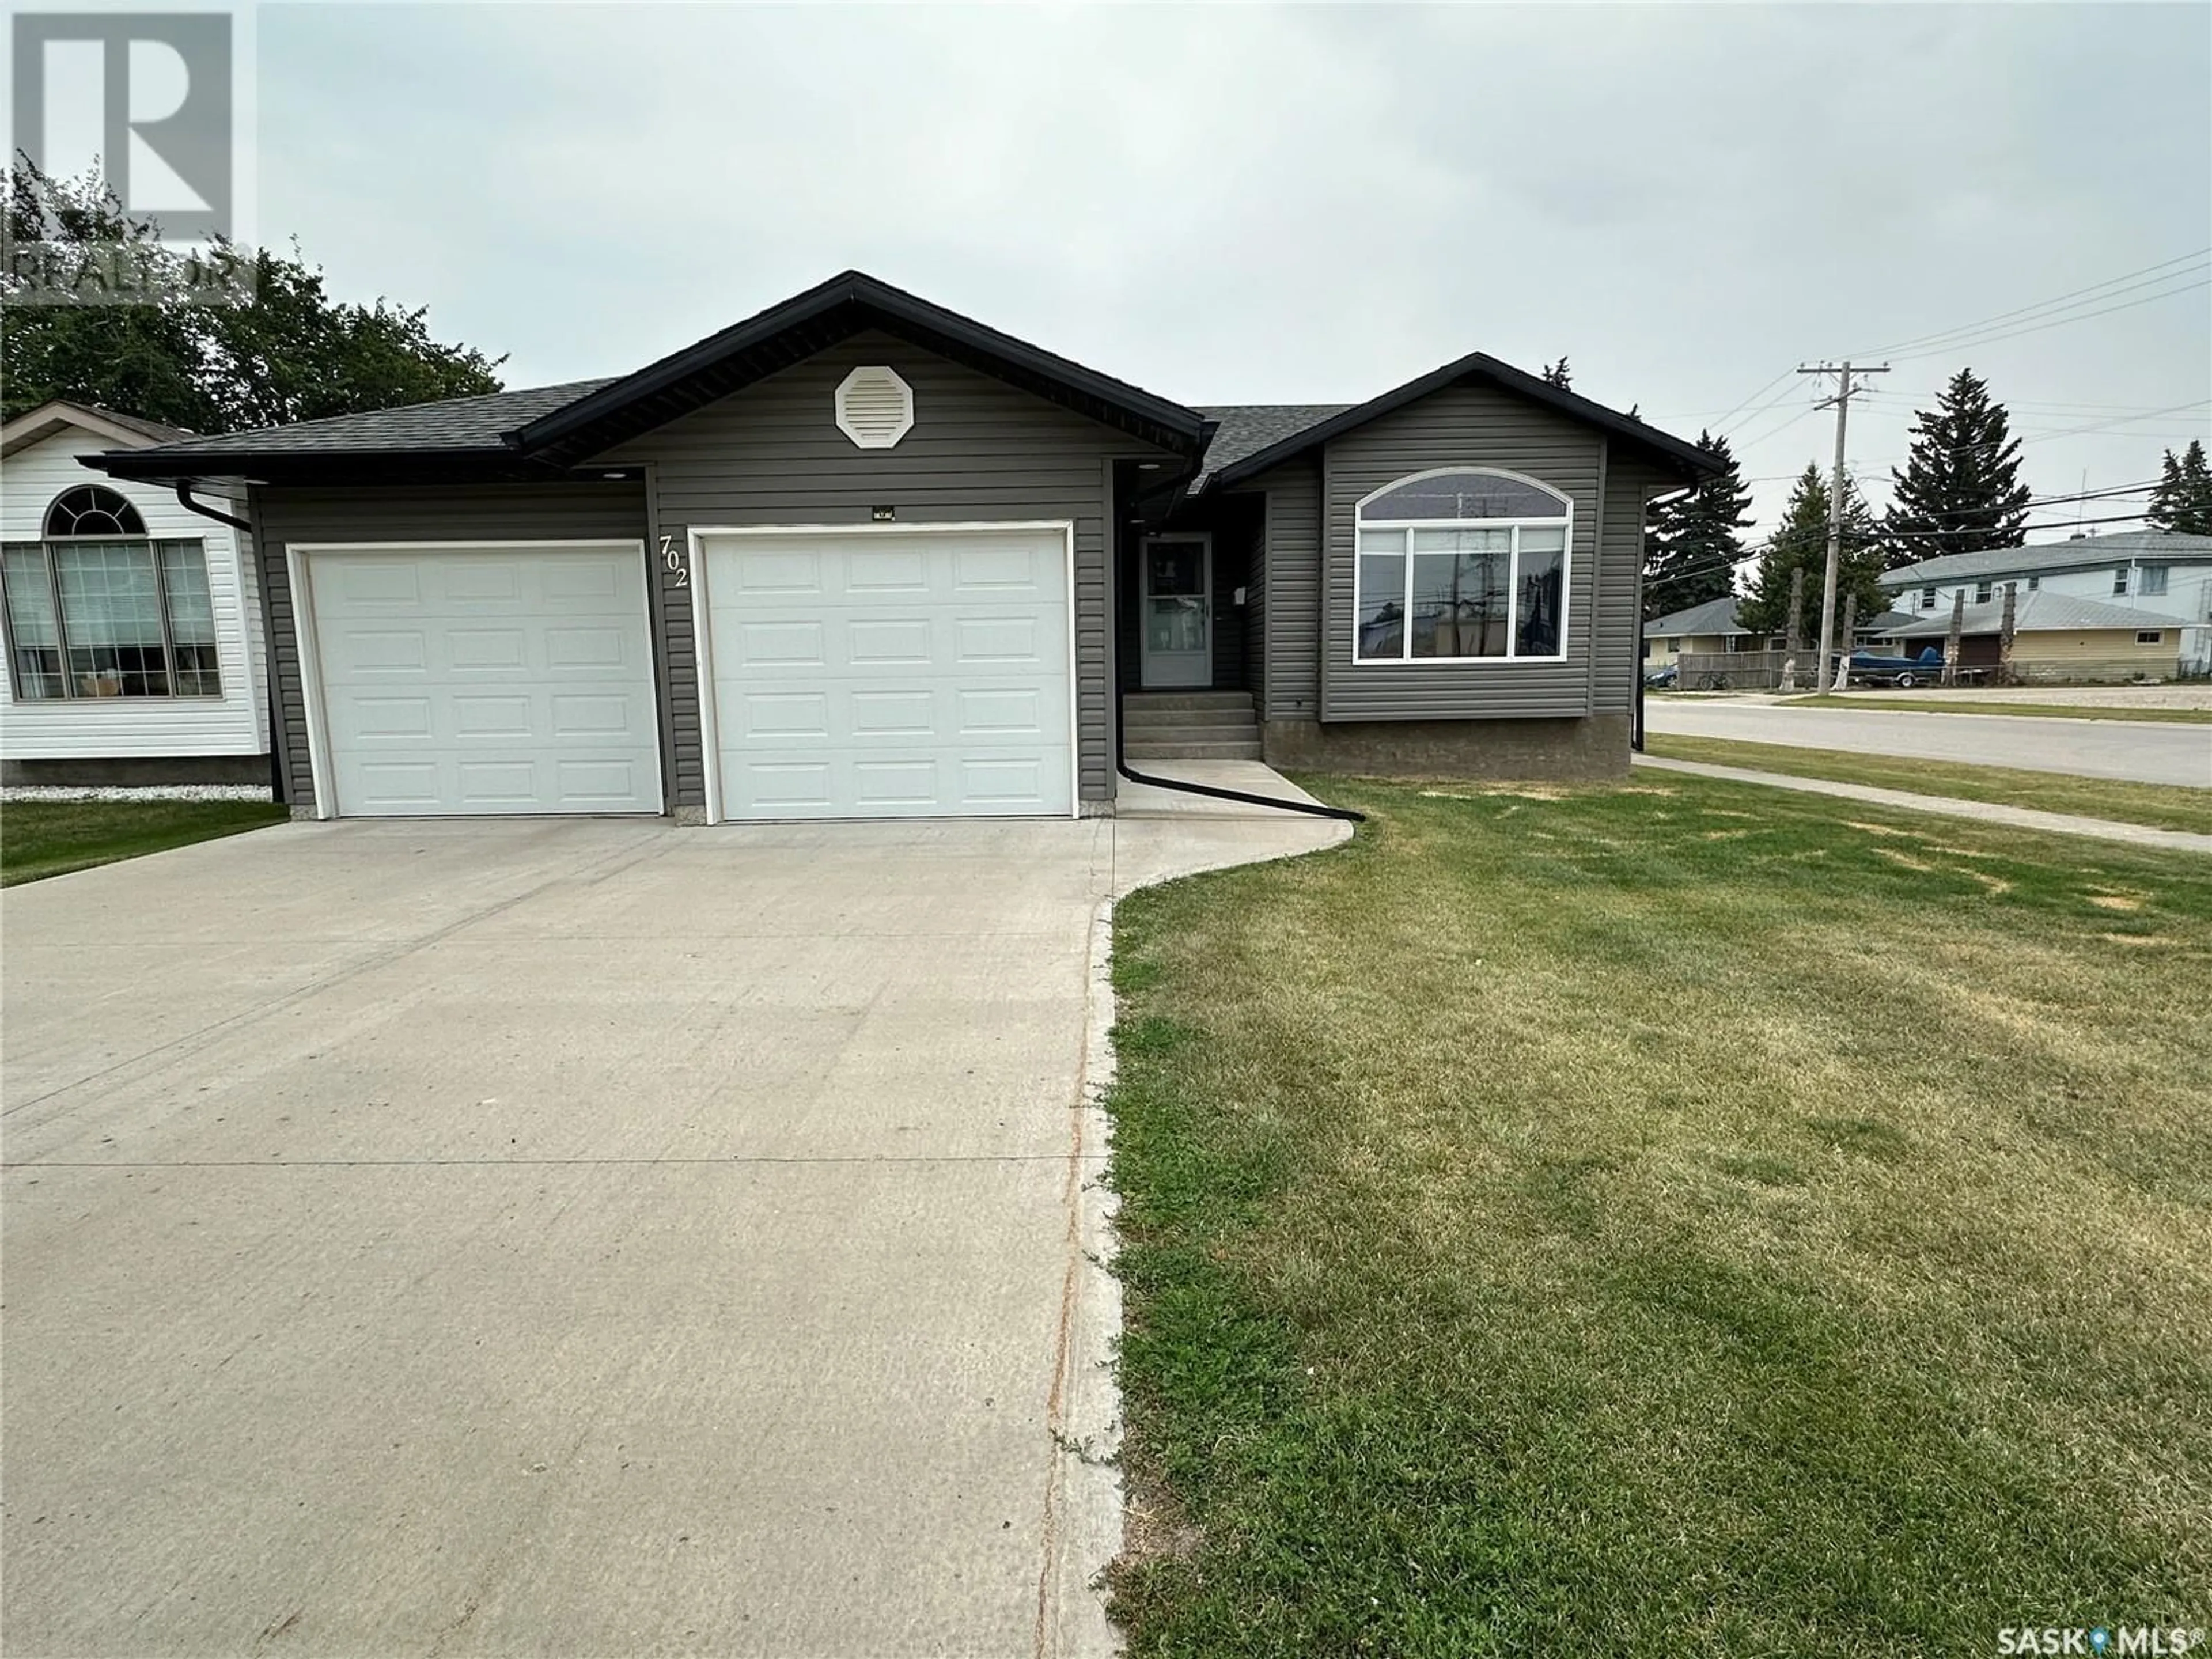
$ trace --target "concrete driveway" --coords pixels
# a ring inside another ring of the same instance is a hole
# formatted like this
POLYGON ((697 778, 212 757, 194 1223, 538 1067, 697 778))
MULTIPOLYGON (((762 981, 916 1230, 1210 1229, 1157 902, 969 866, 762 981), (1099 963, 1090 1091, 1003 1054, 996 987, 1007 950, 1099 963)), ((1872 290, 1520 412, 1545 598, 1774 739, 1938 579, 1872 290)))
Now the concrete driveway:
POLYGON ((2202 725, 1905 711, 1869 708, 1792 708, 1751 700, 1655 697, 1646 699, 1646 725, 1650 732, 2016 768, 2114 780, 2212 787, 2212 728, 2202 725))
POLYGON ((9 1654, 1018 1655, 1103 1651, 1109 1636, 1089 1579, 1119 1542, 1113 1476, 1060 1447, 1111 1431, 1112 1281, 1099 1272, 1101 1125, 1085 1093, 1095 1066, 1100 901, 1158 874, 1326 845, 1343 826, 1274 815, 1109 821, 678 830, 657 823, 532 820, 294 825, 12 890, 0 906, 4 934, 4 1648, 9 1654))

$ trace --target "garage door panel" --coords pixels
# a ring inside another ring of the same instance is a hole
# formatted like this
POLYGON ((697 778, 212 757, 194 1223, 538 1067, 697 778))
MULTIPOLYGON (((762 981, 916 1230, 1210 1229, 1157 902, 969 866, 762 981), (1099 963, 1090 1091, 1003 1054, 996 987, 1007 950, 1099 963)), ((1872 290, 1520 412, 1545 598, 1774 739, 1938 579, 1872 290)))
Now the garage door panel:
POLYGON ((428 548, 401 553, 316 553, 309 565, 324 727, 337 808, 343 815, 655 811, 660 809, 656 711, 641 553, 557 549, 446 550, 428 548))
POLYGON ((1057 532, 915 532, 807 537, 800 546, 768 538, 706 538, 702 550, 722 813, 730 817, 1063 814, 1073 807, 1066 538, 1057 532))

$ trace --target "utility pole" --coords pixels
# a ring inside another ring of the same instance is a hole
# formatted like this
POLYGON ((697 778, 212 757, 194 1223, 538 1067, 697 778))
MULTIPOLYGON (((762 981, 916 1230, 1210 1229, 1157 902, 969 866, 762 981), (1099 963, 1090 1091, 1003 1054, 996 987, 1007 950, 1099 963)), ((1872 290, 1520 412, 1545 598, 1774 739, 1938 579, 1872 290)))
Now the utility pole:
POLYGON ((1799 367, 1798 374, 1838 374, 1840 386, 1834 398, 1824 400, 1818 407, 1833 406, 1838 410, 1819 651, 1814 678, 1815 690, 1841 690, 1845 675, 1838 672, 1831 686, 1831 653, 1833 648, 1842 523, 1844 498, 1845 438, 1849 403, 1854 391, 1854 376, 1889 372, 1888 366, 1857 367, 1847 360, 1838 365, 1825 363, 1799 367))

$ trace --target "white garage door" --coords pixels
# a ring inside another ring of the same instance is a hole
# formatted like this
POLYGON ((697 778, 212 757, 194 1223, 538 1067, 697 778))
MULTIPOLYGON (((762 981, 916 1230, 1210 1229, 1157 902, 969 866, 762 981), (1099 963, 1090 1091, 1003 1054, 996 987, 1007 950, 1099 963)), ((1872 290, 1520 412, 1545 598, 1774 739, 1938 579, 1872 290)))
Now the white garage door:
POLYGON ((703 537, 701 559, 720 813, 728 819, 1068 814, 1074 805, 1066 532, 1059 527, 703 537))
POLYGON ((657 720, 642 553, 636 543, 579 545, 317 549, 305 555, 316 646, 324 788, 342 816, 659 812, 661 809, 657 720))

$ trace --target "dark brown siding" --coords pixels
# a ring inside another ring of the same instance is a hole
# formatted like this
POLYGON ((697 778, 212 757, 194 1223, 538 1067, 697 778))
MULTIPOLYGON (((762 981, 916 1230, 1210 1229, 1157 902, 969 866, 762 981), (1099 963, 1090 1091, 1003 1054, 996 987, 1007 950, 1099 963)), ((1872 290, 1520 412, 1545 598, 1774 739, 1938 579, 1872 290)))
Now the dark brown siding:
POLYGON ((301 678, 301 660, 286 552, 293 543, 382 543, 623 538, 644 541, 647 528, 644 490, 638 483, 599 482, 545 486, 429 486, 354 489, 259 489, 252 492, 270 672, 278 697, 279 722, 271 739, 280 750, 295 807, 312 807, 314 797, 301 678))
MULTIPOLYGON (((658 532, 682 549, 690 529, 772 524, 865 524, 876 506, 893 507, 901 523, 1066 520, 1074 522, 1079 796, 1088 801, 1112 797, 1108 538, 1113 459, 1157 455, 1144 444, 884 334, 865 334, 609 453, 602 460, 653 465, 659 516, 658 532), (894 449, 860 450, 835 426, 834 389, 854 366, 888 363, 914 387, 915 427, 894 449)), ((669 672, 675 803, 689 807, 705 801, 690 591, 661 574, 669 672)))
POLYGON ((1326 446, 1323 488, 1327 574, 1323 589, 1321 718, 1333 720, 1576 716, 1592 712, 1593 596, 1603 591, 1633 606, 1635 551, 1608 547, 1601 569, 1598 545, 1606 444, 1601 433, 1549 410, 1486 387, 1454 386, 1370 422, 1326 446), (1566 660, 1555 664, 1352 665, 1354 511, 1359 499, 1404 476, 1453 465, 1496 467, 1538 479, 1572 499, 1566 660))

